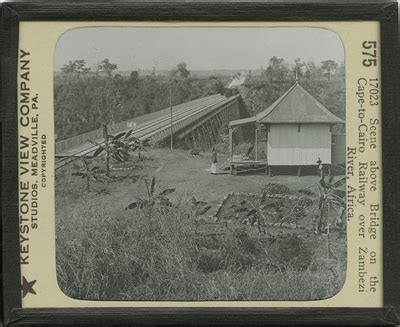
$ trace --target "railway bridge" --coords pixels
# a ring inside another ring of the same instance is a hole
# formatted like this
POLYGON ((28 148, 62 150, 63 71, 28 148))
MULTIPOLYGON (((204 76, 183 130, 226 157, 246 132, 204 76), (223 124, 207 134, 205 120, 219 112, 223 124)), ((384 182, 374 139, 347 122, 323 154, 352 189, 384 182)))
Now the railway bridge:
MULTIPOLYGON (((167 108, 112 125, 108 127, 109 133, 117 133, 125 131, 133 130, 132 134, 142 140, 148 139, 153 146, 157 144, 164 145, 169 144, 171 137, 171 129, 173 136, 173 142, 176 147, 183 147, 194 148, 204 150, 211 147, 216 141, 220 132, 221 126, 233 120, 249 117, 249 114, 246 109, 240 94, 229 97, 218 94, 213 95, 176 105, 171 108, 167 108)), ((97 147, 90 141, 95 141, 101 143, 103 136, 102 128, 70 138, 56 143, 56 168, 68 157, 87 155, 95 151, 97 147)))

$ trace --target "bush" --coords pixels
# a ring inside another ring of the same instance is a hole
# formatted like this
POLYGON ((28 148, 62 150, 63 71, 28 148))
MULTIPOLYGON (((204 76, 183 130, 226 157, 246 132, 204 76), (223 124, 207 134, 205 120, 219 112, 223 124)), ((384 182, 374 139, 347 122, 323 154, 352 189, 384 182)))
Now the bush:
POLYGON ((280 269, 284 271, 288 269, 296 271, 303 271, 309 268, 312 261, 313 256, 313 252, 309 244, 299 236, 295 234, 290 234, 281 237, 277 237, 273 245, 269 247, 269 251, 268 254, 272 261, 278 265, 280 269))
POLYGON ((291 192, 289 188, 285 185, 278 183, 270 183, 266 184, 263 190, 265 192, 268 194, 284 194, 282 195, 290 194, 291 192))

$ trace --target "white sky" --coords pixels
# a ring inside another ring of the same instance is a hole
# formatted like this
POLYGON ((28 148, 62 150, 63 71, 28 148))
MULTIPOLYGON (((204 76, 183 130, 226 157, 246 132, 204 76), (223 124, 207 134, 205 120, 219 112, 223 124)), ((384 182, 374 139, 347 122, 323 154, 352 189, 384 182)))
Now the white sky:
POLYGON ((255 69, 267 66, 268 59, 274 56, 283 58, 291 64, 298 57, 305 61, 313 60, 317 63, 323 60, 331 59, 341 63, 344 59, 344 51, 339 37, 333 32, 325 29, 292 27, 284 28, 170 28, 90 27, 92 28, 80 28, 69 31, 62 35, 56 47, 55 56, 55 68, 57 72, 68 60, 84 59, 89 67, 106 58, 118 65, 118 70, 149 70, 155 68, 161 70, 169 70, 181 61, 186 62, 189 70, 233 69, 255 69))

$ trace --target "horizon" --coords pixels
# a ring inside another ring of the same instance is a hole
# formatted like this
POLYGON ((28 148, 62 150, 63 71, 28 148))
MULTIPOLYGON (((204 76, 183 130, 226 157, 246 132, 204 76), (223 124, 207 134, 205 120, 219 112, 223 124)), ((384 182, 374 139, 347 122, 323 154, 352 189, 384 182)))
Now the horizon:
POLYGON ((333 31, 317 28, 290 27, 242 28, 211 28, 207 27, 185 28, 169 28, 93 27, 74 29, 67 32, 59 39, 55 50, 54 63, 54 71, 60 71, 62 66, 70 61, 81 59, 86 61, 87 67, 91 67, 107 58, 118 66, 117 71, 149 70, 162 71, 169 71, 180 62, 186 62, 189 71, 234 70, 240 70, 244 71, 265 69, 270 58, 274 56, 284 59, 291 66, 298 57, 304 62, 312 61, 317 64, 325 60, 333 60, 338 63, 344 63, 344 50, 340 39, 333 31))
MULTIPOLYGON (((190 67, 187 67, 190 72, 211 72, 216 71, 237 72, 243 72, 243 73, 251 71, 252 72, 260 71, 264 71, 267 67, 267 66, 263 67, 262 67, 250 69, 242 69, 238 68, 224 69, 226 68, 221 69, 217 68, 213 69, 190 69, 190 67)), ((158 70, 150 69, 139 69, 141 68, 135 70, 139 72, 144 72, 168 72, 171 70, 169 69, 156 69, 158 70)), ((115 73, 129 73, 133 71, 134 70, 125 70, 117 69, 116 68, 115 73)), ((58 73, 62 73, 60 68, 59 70, 53 70, 58 73)), ((340 65, 345 63, 343 62, 337 62, 340 65)), ((290 67, 294 66, 289 63, 289 67, 290 67)), ((114 62, 114 63, 118 65, 119 64, 114 62)), ((90 72, 94 73, 93 71, 90 72)))

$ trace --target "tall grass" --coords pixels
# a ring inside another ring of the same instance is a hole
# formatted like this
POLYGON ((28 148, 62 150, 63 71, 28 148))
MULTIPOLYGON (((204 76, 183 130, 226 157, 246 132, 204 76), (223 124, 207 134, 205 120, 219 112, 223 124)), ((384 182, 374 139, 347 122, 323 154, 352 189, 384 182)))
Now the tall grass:
POLYGON ((252 236, 241 226, 205 235, 200 234, 194 217, 182 208, 150 208, 133 211, 120 210, 112 217, 104 214, 106 205, 91 206, 88 199, 83 198, 71 209, 62 213, 61 218, 57 219, 57 264, 59 285, 66 294, 74 298, 85 299, 120 300, 175 300, 179 301, 230 300, 307 300, 328 298, 338 292, 344 280, 345 266, 344 256, 333 261, 316 259, 317 253, 300 238, 286 239, 270 238, 266 243, 252 236))

